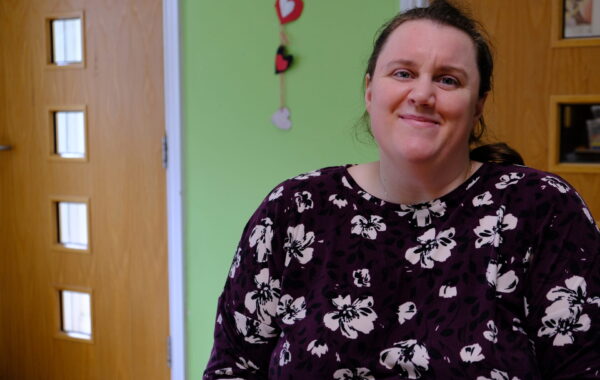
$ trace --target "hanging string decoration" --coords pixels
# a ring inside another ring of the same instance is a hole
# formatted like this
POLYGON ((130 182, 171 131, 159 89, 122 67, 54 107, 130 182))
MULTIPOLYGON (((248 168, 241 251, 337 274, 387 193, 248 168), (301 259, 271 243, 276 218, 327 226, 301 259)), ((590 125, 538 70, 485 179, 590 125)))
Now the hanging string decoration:
POLYGON ((286 104, 285 93, 285 78, 284 73, 290 69, 294 60, 292 55, 288 53, 287 48, 289 45, 289 41, 285 31, 284 25, 288 23, 296 20, 301 16, 304 6, 303 0, 276 0, 275 6, 280 25, 280 44, 276 51, 275 60, 275 74, 279 76, 280 82, 280 105, 276 112, 272 115, 271 120, 274 125, 281 129, 286 130, 290 129, 292 125, 290 117, 290 111, 286 104))

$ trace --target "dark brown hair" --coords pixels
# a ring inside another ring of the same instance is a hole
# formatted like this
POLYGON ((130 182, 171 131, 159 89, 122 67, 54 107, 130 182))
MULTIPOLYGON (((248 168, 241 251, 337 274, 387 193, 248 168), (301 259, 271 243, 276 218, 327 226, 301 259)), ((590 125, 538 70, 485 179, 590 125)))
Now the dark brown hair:
MULTIPOLYGON (((473 41, 476 52, 477 65, 480 77, 479 94, 480 98, 486 95, 492 89, 493 65, 493 58, 489 42, 481 25, 468 15, 466 11, 461 10, 446 0, 432 0, 430 6, 422 8, 413 8, 403 13, 400 13, 387 22, 379 29, 372 52, 369 58, 365 74, 372 78, 376 67, 377 60, 391 33, 402 24, 408 21, 419 20, 427 20, 444 25, 450 26, 465 32, 473 41)), ((473 149, 470 154, 471 158, 480 161, 487 161, 511 164, 523 164, 523 160, 519 153, 504 143, 481 145, 481 142, 486 130, 486 125, 482 115, 478 123, 473 130, 469 138, 469 143, 473 145, 480 145, 473 149)), ((365 110, 362 120, 368 125, 369 115, 365 110)))

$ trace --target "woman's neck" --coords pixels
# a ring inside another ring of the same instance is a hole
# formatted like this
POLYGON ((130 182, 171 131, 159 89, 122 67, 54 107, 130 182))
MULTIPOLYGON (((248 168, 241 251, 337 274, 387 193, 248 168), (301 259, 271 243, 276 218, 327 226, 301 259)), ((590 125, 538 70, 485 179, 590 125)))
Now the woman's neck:
POLYGON ((462 159, 458 159, 442 163, 412 163, 404 161, 393 161, 382 155, 377 167, 379 184, 385 200, 396 203, 411 204, 426 202, 440 197, 450 192, 462 184, 479 167, 481 163, 472 162, 467 155, 462 159))
POLYGON ((387 159, 382 155, 380 161, 370 163, 351 168, 350 173, 358 184, 368 192, 386 201, 401 204, 415 204, 433 200, 447 194, 462 184, 480 167, 481 163, 469 160, 468 156, 461 160, 455 160, 441 164, 415 163, 400 162, 387 159))

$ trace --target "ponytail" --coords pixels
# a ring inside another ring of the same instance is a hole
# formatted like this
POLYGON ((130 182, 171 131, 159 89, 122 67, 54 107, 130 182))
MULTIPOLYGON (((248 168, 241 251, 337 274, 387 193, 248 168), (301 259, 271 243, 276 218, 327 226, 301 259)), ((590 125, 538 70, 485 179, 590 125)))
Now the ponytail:
POLYGON ((515 150, 505 143, 494 143, 478 146, 470 151, 470 158, 475 161, 484 162, 490 162, 502 164, 511 164, 524 165, 524 161, 521 155, 515 150))

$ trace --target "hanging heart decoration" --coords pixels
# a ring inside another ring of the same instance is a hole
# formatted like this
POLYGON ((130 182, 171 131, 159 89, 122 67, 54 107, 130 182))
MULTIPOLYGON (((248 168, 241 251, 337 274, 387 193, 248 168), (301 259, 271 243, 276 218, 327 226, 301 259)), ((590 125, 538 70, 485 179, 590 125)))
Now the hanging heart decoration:
POLYGON ((297 20, 301 16, 304 6, 303 0, 276 0, 275 5, 280 24, 280 44, 277 50, 275 60, 275 74, 279 76, 280 90, 280 106, 276 112, 271 116, 271 121, 274 125, 283 130, 289 130, 292 126, 289 109, 286 105, 285 92, 285 72, 291 67, 294 57, 286 52, 286 46, 289 46, 289 40, 285 32, 284 24, 297 20))
POLYGON ((304 5, 302 0, 276 0, 275 6, 280 22, 282 25, 293 21, 299 18, 303 10, 304 5))
POLYGON ((284 45, 280 45, 277 50, 275 62, 275 73, 278 74, 285 72, 289 69, 293 61, 293 56, 286 53, 286 49, 284 45))
POLYGON ((279 109, 273 114, 271 118, 271 122, 278 128, 283 130, 287 130, 291 128, 290 112, 287 106, 279 109))

